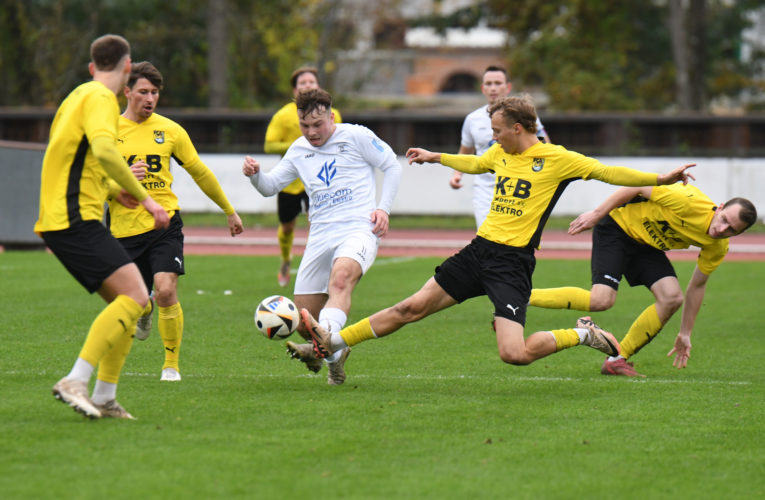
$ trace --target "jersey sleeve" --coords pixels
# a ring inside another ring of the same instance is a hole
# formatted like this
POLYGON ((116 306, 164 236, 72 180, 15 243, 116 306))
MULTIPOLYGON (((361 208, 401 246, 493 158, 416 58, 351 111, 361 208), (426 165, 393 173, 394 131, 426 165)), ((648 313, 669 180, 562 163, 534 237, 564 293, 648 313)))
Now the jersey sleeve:
POLYGON ((470 132, 470 125, 469 123, 470 115, 468 115, 463 122, 461 133, 461 138, 460 142, 462 146, 469 148, 476 148, 476 145, 472 135, 470 132))
POLYGON ((388 144, 380 139, 370 130, 364 127, 359 127, 360 133, 355 137, 360 151, 365 160, 372 166, 383 172, 383 183, 378 208, 390 214, 394 198, 398 190, 402 168, 397 159, 395 154, 388 144))
POLYGON ((289 151, 270 172, 265 172, 262 171, 250 177, 251 184, 264 196, 272 196, 276 194, 296 179, 299 178, 297 169, 289 158, 289 151))
POLYGON ((176 130, 177 136, 172 155, 173 159, 181 166, 193 164, 197 162, 201 162, 198 153, 193 144, 188 134, 184 128, 179 125, 176 130))
POLYGON ((722 262, 727 254, 729 246, 729 240, 725 238, 723 239, 715 240, 714 244, 702 247, 697 260, 697 264, 700 271, 707 275, 711 274, 722 262))
POLYGON ((83 103, 84 128, 88 141, 92 143, 93 139, 97 137, 104 136, 116 141, 118 128, 119 109, 116 98, 105 89, 104 91, 95 93, 86 98, 83 103))

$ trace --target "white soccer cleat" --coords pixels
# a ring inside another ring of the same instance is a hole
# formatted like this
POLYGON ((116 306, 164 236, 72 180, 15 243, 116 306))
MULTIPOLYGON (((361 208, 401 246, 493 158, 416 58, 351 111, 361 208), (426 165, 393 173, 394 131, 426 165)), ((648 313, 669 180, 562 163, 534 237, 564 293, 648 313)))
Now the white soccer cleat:
POLYGON ((343 384, 346 378, 344 368, 344 364, 351 350, 350 346, 342 349, 342 353, 337 361, 333 362, 327 362, 328 372, 328 385, 339 385, 343 384))
POLYGON ((114 418, 135 420, 135 418, 120 405, 117 401, 113 399, 103 404, 94 404, 99 410, 103 418, 114 418))
POLYGON ((139 318, 136 327, 135 338, 142 341, 147 339, 150 335, 152 328, 152 323, 153 311, 155 306, 154 297, 150 295, 151 310, 149 313, 139 318))
POLYGON ((160 381, 181 381, 181 375, 176 369, 168 367, 162 370, 160 381))
POLYGON ((609 332, 603 329, 593 322, 589 316, 577 319, 576 328, 586 328, 588 332, 586 337, 581 344, 589 346, 609 356, 618 356, 620 352, 620 345, 616 338, 609 332))
POLYGON ((64 377, 52 387, 52 393, 55 398, 67 404, 77 412, 91 419, 100 418, 102 415, 99 409, 93 404, 88 395, 88 384, 83 381, 71 379, 64 377))

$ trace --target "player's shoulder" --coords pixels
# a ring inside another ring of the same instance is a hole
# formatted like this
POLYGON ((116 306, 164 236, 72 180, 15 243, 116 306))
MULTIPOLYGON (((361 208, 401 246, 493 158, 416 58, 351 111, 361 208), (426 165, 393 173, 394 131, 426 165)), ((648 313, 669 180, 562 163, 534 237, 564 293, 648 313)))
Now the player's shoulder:
POLYGON ((484 105, 467 114, 464 121, 486 120, 490 119, 488 112, 488 105, 484 105))

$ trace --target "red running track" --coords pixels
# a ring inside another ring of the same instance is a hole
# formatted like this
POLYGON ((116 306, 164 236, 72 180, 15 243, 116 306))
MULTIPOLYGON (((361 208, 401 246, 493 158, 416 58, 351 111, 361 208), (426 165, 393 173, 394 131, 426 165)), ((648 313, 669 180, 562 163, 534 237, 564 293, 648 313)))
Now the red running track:
MULTIPOLYGON (((246 228, 244 233, 232 238, 226 228, 205 228, 185 227, 184 231, 185 235, 185 253, 205 255, 214 254, 245 255, 278 255, 279 251, 276 236, 276 230, 272 228, 246 228)), ((475 236, 475 232, 470 230, 391 229, 381 241, 378 256, 421 256, 448 257, 461 249, 475 236)), ((591 236, 590 232, 572 236, 562 231, 551 230, 544 232, 540 250, 536 252, 537 259, 590 259, 591 236)), ((732 239, 727 260, 765 261, 765 234, 743 234, 732 239)), ((672 260, 696 260, 699 249, 693 248, 686 250, 675 250, 670 252, 672 260)), ((295 237, 293 254, 302 255, 304 249, 307 233, 306 229, 297 229, 295 237)))

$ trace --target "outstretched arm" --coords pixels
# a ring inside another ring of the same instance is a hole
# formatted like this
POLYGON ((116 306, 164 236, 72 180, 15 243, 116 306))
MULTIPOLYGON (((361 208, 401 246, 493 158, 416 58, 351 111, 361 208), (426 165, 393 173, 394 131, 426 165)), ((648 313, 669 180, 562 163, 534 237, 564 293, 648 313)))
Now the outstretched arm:
POLYGON ((626 203, 639 195, 647 199, 650 198, 652 187, 647 186, 645 187, 625 187, 617 190, 596 208, 580 215, 570 224, 568 233, 573 235, 592 228, 613 209, 626 203))
POLYGON ((672 364, 679 369, 685 368, 690 357, 691 343, 690 337, 705 294, 705 289, 709 276, 700 271, 697 266, 686 289, 685 299, 682 314, 680 330, 675 340, 674 347, 668 352, 667 357, 676 356, 672 364))
MULTIPOLYGON (((449 185, 454 189, 460 189, 463 185, 461 181, 463 173, 457 170, 455 170, 452 177, 449 182, 449 185)), ((473 147, 469 147, 461 145, 457 153, 461 155, 475 154, 477 150, 473 147)))

